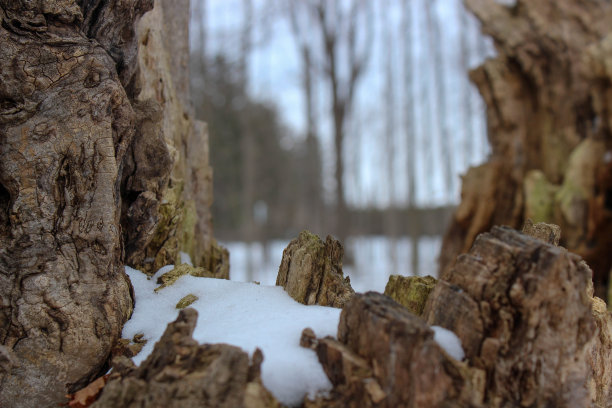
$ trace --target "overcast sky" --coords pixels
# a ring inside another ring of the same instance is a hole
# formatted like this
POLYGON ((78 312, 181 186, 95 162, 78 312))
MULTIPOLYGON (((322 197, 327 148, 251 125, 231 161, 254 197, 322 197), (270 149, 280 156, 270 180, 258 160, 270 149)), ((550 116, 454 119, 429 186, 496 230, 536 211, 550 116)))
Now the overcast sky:
MULTIPOLYGON (((488 148, 485 139, 485 123, 482 102, 476 90, 468 84, 467 74, 462 70, 459 40, 463 8, 460 0, 410 0, 413 15, 412 26, 414 74, 414 93, 418 159, 417 166, 418 178, 416 204, 429 206, 458 201, 460 184, 459 177, 467 167, 484 161, 488 148), (433 58, 427 32, 424 3, 428 1, 435 1, 434 17, 440 26, 443 53, 446 100, 439 102, 436 97, 433 58), (452 164, 455 177, 452 192, 445 189, 441 168, 443 161, 440 150, 442 126, 447 126, 453 153, 452 164), (470 96, 474 109, 473 117, 465 118, 464 99, 464 86, 470 86, 470 96), (439 103, 444 103, 445 118, 441 118, 437 107, 439 103), (465 148, 469 136, 474 148, 466 155, 465 148), (466 132, 465 120, 471 121, 471 136, 466 132)), ((353 126, 348 132, 345 154, 347 175, 347 200, 354 205, 387 205, 390 201, 401 205, 407 202, 406 154, 407 150, 402 108, 404 99, 400 85, 394 95, 396 108, 392 156, 381 148, 385 125, 385 105, 383 101, 385 86, 384 68, 387 42, 380 24, 380 13, 388 12, 395 28, 392 32, 394 71, 399 83, 402 77, 400 24, 401 16, 401 0, 374 1, 375 40, 368 69, 359 89, 353 126), (393 166, 395 178, 393 183, 388 182, 387 162, 393 166)), ((255 44, 250 60, 250 91, 257 98, 272 102, 277 106, 285 122, 293 131, 287 142, 304 133, 304 102, 300 84, 300 68, 296 45, 286 18, 282 18, 281 1, 254 0, 255 10, 254 38, 255 44)), ((207 0, 207 55, 222 52, 237 59, 240 42, 240 28, 243 24, 242 0, 207 0)), ((328 192, 333 191, 333 146, 331 138, 331 122, 327 112, 329 101, 327 89, 322 84, 317 95, 319 111, 318 126, 321 146, 324 153, 325 183, 328 192)), ((468 58, 470 67, 478 66, 487 55, 492 55, 492 47, 489 42, 479 39, 477 21, 470 15, 466 21, 470 40, 468 58)), ((192 31, 192 47, 200 46, 192 31)))

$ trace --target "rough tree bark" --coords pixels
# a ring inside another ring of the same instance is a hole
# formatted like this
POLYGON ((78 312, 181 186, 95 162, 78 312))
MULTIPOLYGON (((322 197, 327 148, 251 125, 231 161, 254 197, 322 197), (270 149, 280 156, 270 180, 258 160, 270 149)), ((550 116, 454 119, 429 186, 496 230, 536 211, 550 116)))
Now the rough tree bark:
POLYGON ((511 8, 490 0, 465 0, 466 5, 482 23, 483 31, 494 39, 498 55, 470 73, 487 106, 488 130, 492 153, 487 163, 469 170, 463 179, 462 200, 444 240, 440 261, 441 272, 451 267, 457 255, 469 249, 478 233, 488 230, 491 226, 504 224, 519 228, 527 218, 560 225, 563 231, 562 245, 584 257, 593 269, 597 294, 603 297, 612 259, 609 249, 612 242, 612 109, 612 71, 610 61, 612 46, 612 5, 604 1, 519 0, 511 8))
MULTIPOLYGON (((180 58, 168 59, 167 48, 186 53, 188 40, 185 36, 176 43, 180 31, 165 25, 160 1, 135 31, 140 16, 153 7, 153 1, 48 0, 37 2, 0 0, 0 316, 0 350, 5 361, 0 367, 0 406, 48 407, 64 401, 64 395, 83 386, 105 369, 109 354, 132 310, 129 281, 123 271, 123 261, 150 271, 157 264, 175 262, 179 250, 189 251, 197 264, 224 271, 222 250, 214 249, 209 209, 211 196, 205 125, 191 121, 185 65, 180 58)), ((171 21, 175 21, 181 10, 171 8, 171 21)), ((187 6, 178 27, 186 27, 187 6)))
POLYGON ((14 353, 15 367, 0 373, 0 406, 42 407, 55 405, 67 391, 83 385, 100 372, 115 340, 119 337, 122 325, 131 312, 129 284, 122 269, 121 255, 122 251, 119 222, 121 209, 120 178, 122 163, 133 137, 137 117, 124 90, 134 72, 132 64, 135 57, 133 24, 152 5, 149 1, 116 2, 103 3, 64 1, 29 2, 2 0, 0 4, 0 70, 2 78, 0 85, 0 171, 2 219, 0 230, 0 342, 14 353))

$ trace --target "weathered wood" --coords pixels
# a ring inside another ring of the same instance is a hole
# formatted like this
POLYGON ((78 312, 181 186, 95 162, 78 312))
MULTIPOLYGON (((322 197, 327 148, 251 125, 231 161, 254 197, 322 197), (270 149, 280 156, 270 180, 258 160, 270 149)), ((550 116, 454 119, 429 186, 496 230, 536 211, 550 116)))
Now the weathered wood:
POLYGON ((181 311, 175 321, 170 323, 149 357, 137 368, 127 357, 119 357, 114 360, 114 370, 99 399, 93 404, 91 408, 163 408, 207 407, 230 408, 273 408, 281 406, 263 385, 260 376, 260 366, 264 356, 259 349, 254 352, 251 362, 247 353, 236 347, 224 344, 209 344, 199 345, 192 337, 197 319, 197 313, 195 309, 188 308, 181 311))
POLYGON ((311 332, 304 331, 303 344, 315 350, 334 388, 328 396, 305 402, 306 407, 517 407, 609 407, 612 403, 612 371, 609 364, 612 350, 612 317, 601 300, 592 297, 591 272, 583 259, 554 244, 557 227, 540 225, 529 230, 537 235, 544 231, 546 242, 505 227, 494 227, 490 233, 481 234, 468 254, 461 255, 454 266, 444 274, 428 297, 423 314, 426 322, 386 296, 373 293, 355 296, 342 310, 337 339, 314 339, 311 332), (465 353, 465 361, 459 362, 448 356, 435 342, 428 324, 437 325, 453 331, 459 338, 465 353))
MULTIPOLYGON (((0 406, 47 407, 65 401, 64 395, 84 385, 104 371, 110 351, 132 309, 129 282, 123 271, 123 261, 149 269, 177 261, 179 249, 190 253, 197 267, 201 265, 216 275, 227 275, 227 254, 213 241, 209 207, 212 196, 206 126, 191 119, 185 65, 183 74, 175 72, 183 63, 171 64, 167 45, 179 37, 182 43, 171 51, 187 49, 188 37, 169 36, 159 1, 139 22, 141 15, 154 6, 152 0, 52 0, 41 2, 0 0, 0 231, 0 341, 10 364, 0 364, 0 406), (173 73, 179 83, 174 89, 173 73)), ((189 7, 168 12, 185 29, 189 7)))
POLYGON ((140 120, 135 139, 128 153, 122 184, 123 209, 122 222, 126 245, 126 262, 131 266, 152 274, 164 265, 178 263, 180 250, 189 253, 195 266, 201 266, 218 274, 229 274, 228 252, 217 245, 213 237, 210 207, 212 202, 212 170, 209 164, 207 125, 193 119, 188 82, 188 55, 182 54, 188 50, 189 38, 185 35, 189 17, 189 8, 184 0, 179 7, 171 0, 156 0, 154 8, 142 18, 137 28, 138 51, 138 71, 128 89, 134 93, 135 106, 140 120))
POLYGON ((305 407, 390 407, 424 408, 433 407, 479 407, 484 394, 484 372, 452 358, 435 342, 433 330, 420 318, 386 296, 369 291, 366 295, 358 294, 346 305, 341 314, 337 341, 331 338, 319 339, 316 348, 319 359, 334 387, 329 396, 305 402, 305 407))
POLYGON ((596 330, 589 292, 591 272, 580 258, 564 249, 504 227, 494 227, 491 232, 480 235, 469 253, 458 258, 455 266, 444 274, 429 298, 424 313, 428 323, 442 326, 454 331, 460 338, 470 364, 487 371, 486 405, 492 407, 521 406, 542 407, 546 406, 565 407, 589 406, 593 401, 589 397, 586 380, 591 372, 587 359, 596 330))
POLYGON ((322 306, 343 307, 354 294, 349 278, 343 276, 342 267, 343 248, 340 242, 328 236, 324 244, 318 236, 306 231, 302 231, 297 238, 290 243, 284 251, 276 282, 276 286, 282 286, 292 298, 301 303, 308 305, 318 304, 322 306))

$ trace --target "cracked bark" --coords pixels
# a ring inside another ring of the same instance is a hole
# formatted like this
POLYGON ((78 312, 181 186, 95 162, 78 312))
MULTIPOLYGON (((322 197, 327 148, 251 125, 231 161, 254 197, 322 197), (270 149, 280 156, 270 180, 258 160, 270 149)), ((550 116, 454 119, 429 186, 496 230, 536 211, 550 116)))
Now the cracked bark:
POLYGON ((122 10, 116 9, 116 2, 60 1, 51 0, 39 2, 1 0, 0 5, 0 204, 2 211, 0 233, 0 341, 12 355, 14 365, 0 369, 0 405, 16 407, 47 407, 62 402, 67 391, 78 389, 100 373, 132 307, 128 280, 123 272, 120 225, 120 184, 123 161, 134 134, 136 116, 123 86, 130 82, 133 71, 128 69, 135 54, 132 41, 135 21, 152 5, 149 1, 122 1, 122 10))
POLYGON ((185 33, 190 13, 186 0, 178 7, 170 0, 45 0, 40 2, 0 0, 0 354, 0 406, 47 407, 66 401, 63 395, 82 387, 106 369, 108 356, 132 310, 129 281, 123 271, 124 262, 146 271, 176 261, 179 249, 190 253, 196 266, 203 266, 219 276, 228 276, 227 253, 213 241, 210 212, 212 172, 208 164, 208 144, 205 124, 192 120, 188 84, 188 37, 185 33), (182 54, 173 59, 169 51, 182 54))

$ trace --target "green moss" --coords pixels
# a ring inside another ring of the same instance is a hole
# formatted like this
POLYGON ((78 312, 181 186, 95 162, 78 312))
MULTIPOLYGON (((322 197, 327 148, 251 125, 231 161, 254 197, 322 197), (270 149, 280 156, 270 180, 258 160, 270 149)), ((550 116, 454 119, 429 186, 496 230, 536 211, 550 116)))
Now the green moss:
POLYGON ((562 186, 557 192, 555 196, 555 200, 565 220, 571 225, 582 225, 584 215, 587 210, 588 200, 593 195, 597 157, 605 151, 605 147, 601 141, 594 140, 591 138, 587 138, 578 145, 571 154, 569 160, 562 186))
POLYGON ((179 243, 179 237, 176 232, 182 222, 184 210, 184 204, 181 198, 184 183, 181 181, 172 180, 169 187, 165 192, 162 198, 162 202, 159 208, 159 219, 157 227, 151 241, 146 250, 146 258, 152 259, 152 262, 145 263, 142 268, 146 274, 153 275, 160 267, 170 264, 174 264, 178 258, 180 248, 179 243))
POLYGON ((181 240, 180 246, 183 251, 193 256, 196 244, 195 235, 195 228, 197 221, 197 215, 196 206, 194 200, 189 200, 185 202, 184 206, 182 222, 180 226, 180 232, 181 240))
POLYGON ((158 278, 157 283, 161 285, 155 289, 155 293, 156 292, 175 283, 179 278, 185 275, 190 275, 196 277, 207 277, 211 278, 215 277, 211 272, 203 268, 199 267, 194 267, 187 264, 182 264, 177 266, 171 270, 165 273, 158 278))
POLYGON ((425 304, 429 295, 437 283, 436 279, 430 276, 420 277, 416 276, 408 277, 397 275, 391 275, 383 293, 388 296, 405 307, 416 315, 422 315, 425 304))
POLYGON ((188 294, 180 300, 179 301, 176 305, 176 309, 183 309, 187 307, 199 299, 198 297, 192 294, 188 294))
POLYGON ((554 221, 554 211, 555 195, 559 188, 550 183, 543 172, 539 170, 533 170, 527 174, 524 181, 525 203, 525 218, 529 218, 535 223, 545 222, 550 223, 554 221))

